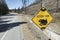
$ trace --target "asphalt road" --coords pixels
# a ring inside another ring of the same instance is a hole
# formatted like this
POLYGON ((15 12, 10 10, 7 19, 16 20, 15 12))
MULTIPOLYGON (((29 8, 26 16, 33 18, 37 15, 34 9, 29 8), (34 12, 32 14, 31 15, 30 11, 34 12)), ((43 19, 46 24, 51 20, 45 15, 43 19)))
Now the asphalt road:
POLYGON ((19 15, 17 13, 11 13, 0 17, 0 40, 26 40, 27 39, 27 40, 30 40, 31 39, 31 40, 48 40, 48 39, 51 39, 51 40, 59 40, 60 37, 60 35, 58 35, 60 32, 59 30, 58 27, 55 26, 59 26, 55 24, 51 24, 49 25, 50 27, 46 28, 45 31, 42 31, 40 28, 37 27, 31 20, 31 18, 29 18, 30 16, 25 16, 21 14, 19 15), (25 26, 25 25, 22 24, 26 24, 26 26, 27 28, 24 30, 24 33, 23 33, 23 28, 25 28, 24 26, 25 26), (29 30, 26 30, 26 29, 29 29, 29 30), (25 21, 24 19, 26 19, 25 21), (28 22, 28 24, 26 24, 28 22), (58 29, 57 31, 56 29, 58 29), (54 26, 52 27, 52 26, 54 26), (55 28, 57 28, 55 29, 55 28), (23 17, 22 17, 23 16, 23 17), (23 20, 22 19, 23 19, 23 20), (24 21, 23 20, 24 20, 24 21), (54 30, 53 30, 54 29, 54 30), (25 31, 26 30, 26 31, 25 31), (29 32, 30 31, 30 32, 29 32))
POLYGON ((0 40, 23 40, 24 38, 23 37, 22 24, 25 24, 27 22, 23 22, 21 18, 22 15, 18 15, 17 13, 11 13, 0 17, 0 40))

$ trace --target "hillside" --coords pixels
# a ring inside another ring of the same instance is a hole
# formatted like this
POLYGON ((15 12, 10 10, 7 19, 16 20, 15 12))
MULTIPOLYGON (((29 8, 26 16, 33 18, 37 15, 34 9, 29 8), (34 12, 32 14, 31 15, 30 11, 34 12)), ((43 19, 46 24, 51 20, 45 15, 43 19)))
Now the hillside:
MULTIPOLYGON (((51 12, 55 13, 57 10, 60 11, 60 0, 56 1, 58 0, 43 0, 43 4, 42 5, 50 12, 51 12)), ((39 1, 37 2, 32 4, 26 8, 27 14, 34 14, 38 12, 40 10, 41 6, 41 1, 39 1)))
MULTIPOLYGON (((53 21, 52 22, 54 22, 54 23, 56 22, 59 23, 60 22, 60 0, 58 0, 58 3, 57 3, 57 0, 45 0, 43 4, 45 3, 45 5, 43 5, 53 17, 53 21), (58 4, 58 5, 57 4, 58 4)), ((26 14, 33 16, 38 12, 40 11, 40 8, 41 8, 41 2, 38 1, 38 2, 32 4, 26 8, 26 14)))

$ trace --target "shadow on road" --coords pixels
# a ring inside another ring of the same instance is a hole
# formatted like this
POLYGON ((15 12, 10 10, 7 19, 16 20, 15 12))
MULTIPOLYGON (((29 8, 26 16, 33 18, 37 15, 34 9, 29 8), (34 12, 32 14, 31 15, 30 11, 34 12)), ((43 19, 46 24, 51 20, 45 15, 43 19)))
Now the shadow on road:
POLYGON ((20 25, 23 24, 28 23, 26 22, 17 22, 15 23, 5 24, 1 24, 0 27, 0 32, 4 32, 11 29, 20 25))

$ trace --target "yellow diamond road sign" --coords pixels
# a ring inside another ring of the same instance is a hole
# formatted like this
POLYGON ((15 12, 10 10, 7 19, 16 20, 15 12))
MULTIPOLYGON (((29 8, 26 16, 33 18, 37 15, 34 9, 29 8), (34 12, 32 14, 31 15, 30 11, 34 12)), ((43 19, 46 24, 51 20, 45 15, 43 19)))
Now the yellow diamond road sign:
POLYGON ((45 10, 40 10, 32 19, 33 22, 40 28, 46 28, 51 21, 52 21, 52 17, 48 12, 48 11, 44 9, 45 10))

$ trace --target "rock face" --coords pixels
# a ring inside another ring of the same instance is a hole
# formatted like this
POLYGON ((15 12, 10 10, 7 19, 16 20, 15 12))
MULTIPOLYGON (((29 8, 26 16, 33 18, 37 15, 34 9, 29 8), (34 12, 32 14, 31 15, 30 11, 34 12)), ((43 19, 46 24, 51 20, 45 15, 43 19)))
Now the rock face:
POLYGON ((45 2, 45 6, 48 10, 55 9, 59 9, 60 7, 60 0, 44 0, 45 2))
POLYGON ((57 1, 55 0, 45 0, 45 7, 50 10, 51 9, 56 9, 57 3, 57 1))
MULTIPOLYGON (((60 0, 42 0, 42 3, 43 7, 44 7, 51 12, 56 12, 57 10, 60 11, 60 0)), ((38 12, 40 10, 41 6, 41 0, 39 1, 35 2, 37 3, 32 4, 26 8, 27 10, 27 14, 34 14, 38 12)))
POLYGON ((8 8, 6 3, 5 0, 0 0, 0 15, 3 15, 8 13, 8 8))

